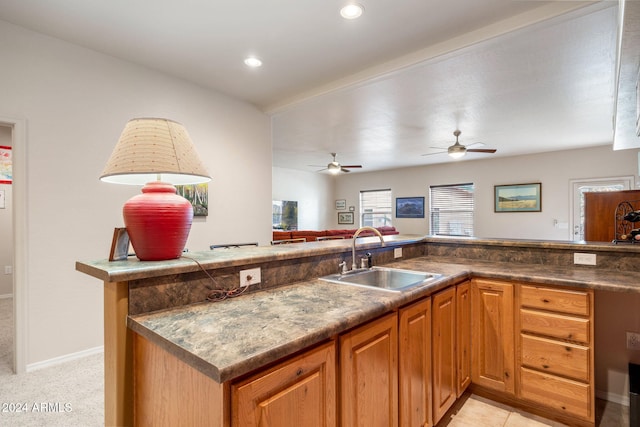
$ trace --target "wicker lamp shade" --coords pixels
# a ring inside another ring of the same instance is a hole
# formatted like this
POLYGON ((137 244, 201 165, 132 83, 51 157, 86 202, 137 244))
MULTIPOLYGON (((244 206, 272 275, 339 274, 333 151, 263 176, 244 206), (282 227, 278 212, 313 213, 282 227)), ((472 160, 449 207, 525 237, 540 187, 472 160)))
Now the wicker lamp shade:
POLYGON ((100 177, 102 181, 114 183, 142 185, 150 181, 160 180, 176 184, 194 184, 208 182, 210 178, 205 167, 201 162, 186 130, 181 124, 167 119, 151 118, 137 118, 129 121, 126 125, 100 177))
POLYGON ((190 202, 176 194, 176 188, 171 184, 192 184, 208 182, 210 177, 197 155, 185 128, 180 124, 170 120, 151 118, 149 119, 134 119, 128 122, 100 178, 101 180, 112 183, 144 185, 142 193, 133 197, 124 204, 123 211, 124 222, 136 255, 140 260, 149 261, 174 259, 180 257, 187 241, 193 218, 193 209, 190 202))

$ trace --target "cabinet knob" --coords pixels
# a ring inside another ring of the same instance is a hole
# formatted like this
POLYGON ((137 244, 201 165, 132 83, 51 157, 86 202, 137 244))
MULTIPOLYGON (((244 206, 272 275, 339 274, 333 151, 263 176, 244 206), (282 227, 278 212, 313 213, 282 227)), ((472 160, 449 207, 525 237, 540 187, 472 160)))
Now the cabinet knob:
POLYGON ((303 374, 304 370, 301 368, 299 368, 296 372, 296 376, 299 376, 303 374))

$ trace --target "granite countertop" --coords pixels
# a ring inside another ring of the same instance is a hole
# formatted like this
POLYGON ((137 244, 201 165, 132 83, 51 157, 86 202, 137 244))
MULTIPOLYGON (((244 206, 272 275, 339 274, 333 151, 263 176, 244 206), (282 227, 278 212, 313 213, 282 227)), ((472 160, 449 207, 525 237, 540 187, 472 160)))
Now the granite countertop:
POLYGON ((169 310, 129 317, 128 324, 130 328, 196 368, 219 383, 231 380, 305 348, 332 338, 345 331, 418 299, 465 280, 471 275, 520 281, 624 292, 640 292, 640 285, 628 272, 579 267, 573 268, 519 264, 505 264, 421 257, 388 264, 395 267, 443 274, 441 278, 422 286, 401 293, 330 283, 316 279, 249 294, 218 302, 202 303, 169 310))

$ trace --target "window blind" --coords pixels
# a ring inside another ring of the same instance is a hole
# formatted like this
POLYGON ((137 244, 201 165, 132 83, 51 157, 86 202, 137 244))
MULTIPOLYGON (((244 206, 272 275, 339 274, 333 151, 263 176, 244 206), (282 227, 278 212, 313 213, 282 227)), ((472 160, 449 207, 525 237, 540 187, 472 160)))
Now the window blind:
POLYGON ((390 189, 382 189, 380 190, 369 190, 360 192, 360 211, 361 215, 360 222, 360 226, 370 226, 374 227, 387 226, 392 226, 392 195, 390 189))
POLYGON ((436 235, 465 236, 474 236, 474 183, 461 184, 430 186, 430 233, 436 235))

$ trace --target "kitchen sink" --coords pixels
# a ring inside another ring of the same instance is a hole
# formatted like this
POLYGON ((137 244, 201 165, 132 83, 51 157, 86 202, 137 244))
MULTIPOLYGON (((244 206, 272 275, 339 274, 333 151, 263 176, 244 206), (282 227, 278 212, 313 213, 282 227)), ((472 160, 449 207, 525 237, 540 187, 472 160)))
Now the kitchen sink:
POLYGON ((355 270, 342 274, 333 274, 319 278, 325 281, 349 285, 374 288, 390 291, 398 292, 422 285, 442 277, 442 274, 415 271, 384 267, 374 267, 367 269, 361 269, 355 270))

